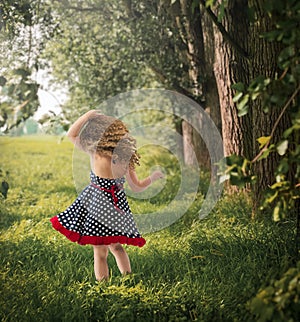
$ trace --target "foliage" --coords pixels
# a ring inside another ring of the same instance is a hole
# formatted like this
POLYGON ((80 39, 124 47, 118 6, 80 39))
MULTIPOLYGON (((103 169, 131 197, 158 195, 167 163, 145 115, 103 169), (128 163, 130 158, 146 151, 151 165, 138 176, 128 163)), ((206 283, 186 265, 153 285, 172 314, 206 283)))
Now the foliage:
MULTIPOLYGON (((91 248, 75 245, 52 229, 48 219, 67 207, 76 197, 72 174, 72 159, 73 147, 69 142, 53 137, 31 137, 13 138, 1 137, 0 141, 1 147, 1 163, 9 174, 10 188, 8 196, 0 205, 1 253, 1 274, 0 319, 6 321, 125 321, 240 321, 250 321, 253 317, 247 306, 263 285, 269 285, 275 276, 280 276, 288 269, 293 248, 290 236, 293 229, 293 221, 277 224, 271 221, 251 221, 251 205, 244 195, 225 196, 205 220, 199 220, 198 213, 206 191, 199 192, 195 201, 185 215, 173 225, 161 231, 145 235, 147 243, 143 248, 127 247, 133 270, 133 275, 121 277, 113 258, 109 257, 112 278, 106 283, 96 283, 93 276, 93 256, 91 248)), ((174 168, 167 151, 151 154, 141 151, 145 169, 140 168, 141 174, 146 173, 150 164, 163 162, 167 167, 169 183, 157 203, 169 203, 168 196, 179 182, 180 169, 174 168)), ((150 210, 155 210, 156 204, 146 201, 131 200, 132 209, 138 209, 146 213, 150 210)), ((290 307, 285 308, 286 317, 290 307)))
POLYGON ((264 158, 268 158, 270 154, 276 153, 281 157, 275 174, 276 180, 266 192, 266 196, 263 201, 262 209, 273 208, 273 219, 280 220, 293 210, 299 201, 300 195, 299 191, 300 165, 300 148, 299 144, 300 138, 299 81, 300 81, 299 54, 300 33, 298 28, 299 24, 300 12, 299 2, 294 0, 287 1, 264 1, 264 7, 265 13, 273 18, 275 22, 274 29, 261 36, 268 41, 275 43, 280 43, 282 49, 278 59, 278 66, 282 70, 282 74, 273 79, 261 75, 251 81, 250 86, 240 83, 233 85, 236 93, 233 99, 236 102, 240 117, 248 113, 249 106, 249 102, 257 100, 261 100, 265 114, 274 109, 281 109, 281 114, 275 123, 271 133, 267 136, 257 138, 261 151, 253 160, 243 160, 235 161, 236 156, 228 157, 229 162, 228 167, 222 171, 229 178, 232 174, 238 185, 242 185, 244 181, 249 182, 249 178, 255 179, 251 171, 251 164, 258 162, 264 158), (279 141, 274 141, 274 134, 281 119, 284 114, 288 114, 292 123, 291 127, 285 129, 283 135, 279 141), (247 164, 247 171, 242 167, 247 164), (236 172, 241 173, 237 179, 236 172), (293 178, 289 175, 293 171, 293 178))
POLYGON ((249 183, 253 182, 255 180, 255 176, 249 174, 251 165, 249 161, 241 156, 237 155, 232 155, 227 157, 226 157, 218 163, 218 169, 219 179, 221 183, 226 182, 224 181, 229 180, 230 184, 236 186, 243 187, 249 183))
POLYGON ((10 37, 18 36, 19 31, 19 25, 30 26, 33 24, 33 12, 34 8, 29 1, 24 0, 19 2, 13 1, 2 1, 0 7, 1 11, 1 18, 0 31, 6 31, 10 37))
POLYGON ((288 321, 297 322, 300 314, 300 301, 299 297, 300 291, 300 262, 298 262, 296 267, 291 268, 283 274, 281 278, 275 281, 269 286, 259 291, 255 298, 252 299, 249 304, 251 311, 255 314, 257 321, 261 322, 272 321, 288 321))
MULTIPOLYGON (((71 98, 66 109, 67 112, 69 107, 74 110, 74 105, 80 109, 99 105, 104 100, 121 92, 128 90, 128 86, 137 80, 140 66, 134 61, 128 52, 128 48, 132 47, 126 35, 126 30, 118 20, 116 16, 120 15, 119 8, 114 8, 111 18, 100 14, 100 10, 88 11, 83 13, 80 9, 70 9, 67 4, 63 4, 55 9, 60 13, 60 21, 59 32, 55 38, 48 44, 45 57, 50 58, 53 67, 54 75, 68 88, 71 98), (64 73, 60 73, 63 68, 64 73)), ((110 7, 103 3, 104 6, 110 7)))
MULTIPOLYGON (((151 68, 166 80, 171 75, 180 80, 177 66, 181 65, 176 58, 175 48, 169 45, 176 40, 176 35, 170 29, 162 11, 158 12, 158 3, 154 7, 152 2, 141 4, 140 2, 114 1, 107 3, 99 3, 99 1, 84 1, 75 4, 70 1, 31 1, 23 0, 19 2, 7 0, 1 3, 1 25, 3 45, 1 52, 2 62, 0 84, 4 86, 6 81, 17 86, 24 93, 28 93, 28 89, 17 83, 12 76, 15 70, 25 70, 28 74, 28 79, 33 77, 39 69, 48 68, 53 71, 59 86, 64 86, 69 90, 70 100, 64 105, 64 114, 59 122, 67 126, 66 118, 74 119, 86 109, 95 108, 99 103, 116 94, 136 88, 161 86, 154 80, 158 78, 151 68), (8 49, 11 55, 6 55, 8 49), (78 114, 74 113, 75 106, 78 114), (158 51, 152 48, 160 48, 158 51)), ((1 107, 2 123, 7 131, 12 126, 16 126, 15 119, 15 105, 9 102, 1 107)), ((26 119, 28 114, 33 115, 38 104, 37 97, 32 95, 27 106, 27 114, 20 111, 20 119, 26 119)), ((18 101, 17 106, 22 105, 25 101, 18 101)))
MULTIPOLYGON (((188 76, 188 65, 185 54, 185 45, 182 38, 181 32, 176 25, 174 21, 174 14, 180 15, 177 7, 167 1, 159 1, 145 0, 142 5, 140 1, 131 1, 131 12, 128 13, 127 21, 131 31, 131 36, 135 44, 134 56, 151 70, 158 81, 165 88, 170 88, 181 92, 188 93, 190 86, 188 76)), ((123 1, 124 5, 129 2, 123 1)))
POLYGON ((1 60, 0 71, 0 126, 2 131, 7 133, 12 128, 17 126, 23 121, 27 119, 34 114, 39 105, 37 93, 39 85, 34 77, 35 74, 42 65, 39 59, 40 54, 43 50, 46 40, 53 36, 56 26, 51 14, 51 9, 47 1, 30 1, 26 0, 18 1, 6 0, 1 2, 0 7, 0 38, 1 42, 0 49, 0 56, 1 60))
POLYGON ((112 1, 108 4, 97 1, 85 1, 75 6, 71 1, 63 1, 60 5, 57 1, 53 8, 59 18, 59 31, 48 44, 43 56, 50 61, 56 80, 69 89, 70 100, 64 105, 64 113, 67 118, 75 118, 84 111, 91 108, 97 108, 101 102, 118 94, 135 89, 164 86, 174 88, 173 85, 184 82, 182 75, 186 73, 180 53, 177 49, 178 36, 163 6, 159 11, 159 2, 147 1, 112 1), (74 106, 76 106, 76 111, 74 114, 74 106))
POLYGON ((39 105, 38 98, 37 94, 39 86, 36 82, 30 79, 31 72, 26 68, 19 68, 14 70, 9 81, 3 76, 1 76, 1 82, 0 87, 1 91, 0 116, 0 127, 2 127, 2 131, 8 133, 13 127, 17 126, 22 122, 32 116, 37 109, 39 105))

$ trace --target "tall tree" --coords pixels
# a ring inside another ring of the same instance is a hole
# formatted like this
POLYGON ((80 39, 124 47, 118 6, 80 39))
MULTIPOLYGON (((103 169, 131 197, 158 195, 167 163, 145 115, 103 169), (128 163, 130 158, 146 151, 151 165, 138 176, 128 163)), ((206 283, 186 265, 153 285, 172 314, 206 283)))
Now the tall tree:
POLYGON ((64 107, 64 112, 72 118, 81 113, 83 109, 94 108, 107 99, 123 92, 138 88, 158 86, 154 76, 150 69, 140 58, 141 43, 137 43, 133 37, 124 17, 124 9, 117 0, 109 3, 94 1, 84 1, 76 3, 66 0, 59 2, 55 2, 55 9, 60 20, 59 26, 60 32, 48 44, 45 56, 50 62, 56 79, 64 84, 68 88, 70 98, 64 107), (77 107, 75 111, 73 106, 77 107))
MULTIPOLYGON (((275 192, 268 200, 274 201, 276 197, 284 194, 292 198, 292 202, 298 198, 294 188, 288 188, 296 185, 299 178, 299 169, 295 166, 295 162, 299 156, 296 145, 289 133, 295 133, 296 129, 291 122, 291 117, 296 123, 298 119, 292 108, 288 113, 288 107, 297 106, 297 96, 299 92, 298 49, 299 34, 294 30, 299 22, 299 8, 294 0, 276 2, 276 6, 272 1, 264 0, 239 1, 234 0, 229 0, 226 7, 223 1, 218 3, 223 10, 221 24, 215 13, 210 7, 206 9, 210 14, 215 23, 215 38, 216 57, 215 72, 220 100, 223 128, 223 137, 226 156, 234 154, 245 157, 244 161, 239 160, 243 165, 239 172, 245 172, 247 164, 252 166, 252 173, 256 179, 252 186, 254 209, 256 211, 269 187, 275 192), (283 179, 288 171, 292 180, 283 179)), ((234 169, 234 163, 229 166, 234 169)), ((206 2, 201 1, 204 7, 206 2)), ((233 174, 238 176, 238 171, 233 174)))
MULTIPOLYGON (((212 71, 209 69, 206 60, 210 58, 205 49, 199 6, 195 6, 192 1, 179 0, 177 1, 143 1, 143 7, 140 6, 141 1, 123 1, 124 5, 127 9, 128 18, 133 37, 150 30, 146 37, 150 39, 144 43, 142 59, 154 72, 160 79, 165 87, 179 92, 191 98, 200 104, 211 117, 219 129, 221 127, 219 106, 215 80, 212 71), (145 17, 156 17, 156 19, 149 24, 149 20, 145 17)), ((194 154, 196 154, 199 164, 210 169, 210 157, 203 139, 191 125, 187 121, 183 121, 178 131, 183 136, 184 155, 185 163, 192 166, 195 161, 194 154)), ((207 126, 201 117, 201 113, 198 113, 197 117, 200 128, 204 129, 207 126)), ((136 37, 138 41, 145 38, 143 35, 136 37)), ((189 114, 190 110, 182 111, 179 112, 189 114)))
MULTIPOLYGON (((281 51, 282 47, 278 42, 270 42, 264 38, 253 35, 264 35, 265 33, 274 29, 276 21, 273 17, 268 15, 263 7, 264 2, 260 0, 250 0, 249 5, 255 13, 254 21, 250 26, 248 42, 252 44, 251 53, 251 59, 249 63, 249 75, 251 80, 257 79, 260 75, 267 79, 274 79, 282 73, 279 68, 278 63, 278 58, 281 51)), ((264 104, 261 99, 253 101, 251 108, 252 112, 252 123, 253 129, 252 142, 252 160, 259 152, 259 145, 257 141, 259 137, 271 135, 270 134, 281 113, 281 105, 271 109, 266 114, 264 104)), ((261 203, 264 192, 275 180, 275 171, 279 162, 279 154, 271 154, 268 158, 255 162, 253 166, 257 178, 253 188, 255 197, 255 209, 261 203)), ((289 128, 291 125, 290 119, 288 114, 284 114, 277 127, 272 139, 272 143, 278 143, 285 129, 289 128)))
MULTIPOLYGON (((175 26, 178 30, 182 44, 180 45, 184 48, 185 58, 188 67, 189 91, 191 92, 193 99, 199 103, 207 111, 205 99, 208 93, 205 90, 210 90, 207 88, 204 89, 206 70, 205 69, 207 65, 205 59, 204 43, 200 12, 199 7, 193 7, 192 2, 184 0, 176 1, 171 4, 169 10, 175 26)), ((208 169, 210 168, 210 157, 204 141, 200 134, 194 129, 192 125, 185 121, 182 122, 182 127, 184 154, 185 164, 194 166, 195 159, 192 155, 196 154, 198 163, 208 169)), ((199 127, 203 129, 206 125, 204 121, 201 117, 201 113, 195 116, 198 118, 199 127)), ((212 108, 215 110, 219 107, 217 105, 212 108)), ((216 118, 220 118, 218 114, 216 118)))

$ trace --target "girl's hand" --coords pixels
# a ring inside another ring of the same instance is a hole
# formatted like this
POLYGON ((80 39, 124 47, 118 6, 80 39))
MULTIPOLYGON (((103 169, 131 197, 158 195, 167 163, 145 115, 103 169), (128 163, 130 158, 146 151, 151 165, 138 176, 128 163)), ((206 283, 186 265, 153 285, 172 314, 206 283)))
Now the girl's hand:
POLYGON ((90 110, 86 113, 84 114, 88 117, 95 115, 101 115, 102 114, 101 110, 90 110))
POLYGON ((150 176, 151 182, 153 182, 159 179, 165 178, 164 177, 164 175, 161 171, 157 170, 153 172, 150 176))
POLYGON ((135 171, 136 170, 129 169, 129 170, 126 176, 127 181, 129 185, 129 186, 133 192, 141 192, 148 188, 153 182, 159 179, 164 178, 164 174, 161 171, 157 170, 155 171, 149 176, 145 179, 141 180, 139 180, 135 171))

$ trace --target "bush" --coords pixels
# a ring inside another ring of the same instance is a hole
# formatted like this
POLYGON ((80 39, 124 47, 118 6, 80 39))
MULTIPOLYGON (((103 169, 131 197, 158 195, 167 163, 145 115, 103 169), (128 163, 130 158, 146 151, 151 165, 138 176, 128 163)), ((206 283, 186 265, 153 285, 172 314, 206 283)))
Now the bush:
POLYGON ((261 290, 250 302, 250 310, 257 317, 259 322, 274 321, 272 322, 281 321, 285 321, 294 322, 298 321, 300 314, 300 260, 295 268, 290 268, 287 272, 286 271, 280 279, 275 281, 269 286, 261 290))

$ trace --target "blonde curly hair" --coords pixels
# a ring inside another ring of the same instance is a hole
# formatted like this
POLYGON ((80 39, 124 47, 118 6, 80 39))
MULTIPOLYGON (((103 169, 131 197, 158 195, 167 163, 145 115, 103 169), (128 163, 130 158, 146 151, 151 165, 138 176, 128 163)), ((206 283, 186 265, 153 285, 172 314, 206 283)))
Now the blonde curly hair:
POLYGON ((110 116, 102 115, 94 115, 88 119, 80 131, 79 136, 80 145, 85 152, 90 153, 97 153, 97 154, 111 157, 113 156, 119 160, 127 162, 130 168, 134 169, 136 165, 140 165, 139 161, 140 157, 137 152, 136 141, 129 133, 128 129, 122 121, 110 116))

